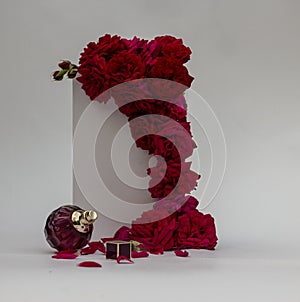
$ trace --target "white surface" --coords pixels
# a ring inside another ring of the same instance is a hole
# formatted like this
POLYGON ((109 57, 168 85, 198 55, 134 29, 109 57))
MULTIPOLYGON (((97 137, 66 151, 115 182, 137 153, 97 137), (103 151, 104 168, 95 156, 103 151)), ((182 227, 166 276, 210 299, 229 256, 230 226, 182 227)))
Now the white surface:
POLYGON ((248 248, 232 247, 212 252, 206 251, 191 251, 189 258, 178 258, 172 252, 159 256, 152 256, 148 258, 136 259, 134 264, 125 264, 119 265, 113 261, 106 261, 102 255, 83 256, 74 260, 53 260, 48 252, 32 254, 4 254, 0 255, 1 275, 1 300, 6 302, 17 301, 75 301, 79 300, 90 301, 186 301, 208 301, 212 302, 235 301, 265 301, 280 302, 284 301, 295 302, 300 302, 299 282, 300 276, 300 257, 287 250, 283 252, 248 248), (102 268, 78 268, 76 264, 87 259, 102 263, 102 268))
POLYGON ((0 80, 1 89, 0 110, 0 193, 1 207, 0 250, 12 253, 28 252, 22 256, 2 254, 0 263, 1 291, 5 301, 35 301, 51 299, 56 293, 55 284, 59 287, 64 298, 78 290, 89 293, 99 290, 99 297, 122 296, 117 286, 110 291, 113 279, 124 277, 120 287, 128 292, 135 283, 147 298, 155 293, 155 285, 161 292, 167 275, 174 283, 168 283, 164 298, 171 292, 179 297, 204 297, 221 301, 295 301, 300 298, 295 286, 299 281, 299 262, 290 259, 284 250, 279 250, 280 260, 272 259, 269 251, 278 246, 285 247, 297 255, 300 247, 299 225, 300 217, 300 156, 300 91, 299 87, 300 71, 300 2, 293 0, 235 0, 221 1, 213 0, 177 1, 145 0, 133 1, 66 0, 38 1, 2 0, 0 6, 1 65, 0 80), (87 42, 107 32, 116 33, 128 37, 136 35, 148 38, 167 33, 182 37, 194 52, 188 69, 195 78, 192 88, 205 98, 215 111, 223 126, 228 148, 228 167, 221 191, 207 210, 216 218, 219 240, 219 250, 215 253, 203 252, 208 259, 190 257, 184 265, 176 259, 163 262, 163 258, 151 266, 118 267, 110 266, 96 272, 76 270, 73 263, 55 263, 45 254, 29 255, 34 250, 47 249, 42 231, 47 214, 60 205, 71 202, 71 135, 72 131, 71 114, 71 82, 53 83, 49 78, 59 60, 67 58, 76 61, 87 42), (235 250, 246 245, 258 251, 257 258, 251 256, 246 250, 241 254, 235 250), (102 290, 101 281, 108 290, 102 290), (132 278, 126 278, 129 271, 132 278), (75 279, 77 284, 70 284, 75 279))

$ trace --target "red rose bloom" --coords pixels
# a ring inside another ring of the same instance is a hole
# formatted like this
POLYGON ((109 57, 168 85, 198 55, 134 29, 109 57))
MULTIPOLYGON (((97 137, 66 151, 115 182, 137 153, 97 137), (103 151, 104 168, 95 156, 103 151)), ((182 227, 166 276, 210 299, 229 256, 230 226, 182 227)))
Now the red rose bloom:
MULTIPOLYGON (((169 107, 176 106, 178 111, 174 110, 175 114, 182 112, 182 108, 173 104, 167 103, 167 106, 154 106, 155 102, 145 101, 137 108, 142 108, 137 113, 143 113, 142 109, 146 115, 130 120, 130 127, 133 137, 136 141, 138 147, 144 148, 145 139, 149 145, 150 153, 163 156, 164 158, 173 159, 177 158, 179 154, 182 161, 191 155, 196 146, 194 141, 191 139, 190 126, 188 122, 178 122, 168 117, 163 116, 168 114, 169 107), (167 112, 163 112, 163 108, 167 108, 167 112), (150 110, 147 115, 146 110, 150 110)), ((134 108, 132 107, 137 104, 132 104, 129 108, 134 108)))
MULTIPOLYGON (((151 99, 144 99, 132 102, 131 102, 119 107, 119 110, 129 118, 129 121, 139 116, 153 114, 166 116, 176 121, 180 121, 181 122, 186 121, 186 109, 180 105, 177 105, 173 103, 167 102, 151 99)), ((120 103, 116 101, 117 105, 120 103)))
POLYGON ((153 114, 149 113, 148 115, 144 115, 131 120, 130 120, 129 124, 131 131, 132 136, 136 142, 136 145, 144 150, 149 150, 149 154, 153 154, 155 152, 156 146, 154 142, 154 138, 159 131, 165 124, 169 120, 165 116, 153 114))
POLYGON ((156 114, 161 115, 163 112, 164 107, 161 105, 162 101, 159 101, 151 99, 145 99, 141 100, 138 100, 119 107, 119 110, 129 118, 129 121, 137 117, 144 115, 156 114))
POLYGON ((125 51, 123 51, 112 57, 112 58, 107 64, 105 70, 105 75, 107 82, 107 87, 112 87, 118 84, 122 83, 136 79, 143 78, 145 71, 145 65, 139 56, 133 53, 129 53, 125 51))
POLYGON ((158 125, 162 125, 162 117, 158 115, 153 115, 149 114, 149 115, 144 116, 130 120, 129 124, 132 136, 136 142, 137 147, 141 148, 144 150, 148 150, 149 154, 153 154, 155 150, 154 138, 157 131, 156 129, 158 125))
POLYGON ((131 235, 131 240, 137 241, 141 243, 152 253, 158 254, 159 253, 163 253, 164 250, 169 250, 173 249, 175 244, 174 237, 174 233, 177 227, 176 216, 172 215, 168 216, 168 213, 162 210, 150 210, 143 213, 141 217, 132 222, 131 235))
POLYGON ((149 183, 149 191, 153 198, 164 198, 170 194, 172 195, 176 194, 181 195, 188 194, 197 186, 197 182, 201 175, 199 175, 190 169, 191 162, 166 161, 166 163, 162 160, 158 160, 157 166, 147 170, 148 175, 150 175, 151 179, 149 183))
POLYGON ((215 248, 218 239, 216 235, 216 230, 213 217, 209 214, 203 214, 196 210, 192 210, 182 214, 178 216, 178 221, 179 225, 177 231, 177 248, 189 248, 200 249, 202 248, 211 250, 215 248))
POLYGON ((193 150, 196 146, 195 142, 193 141, 191 137, 189 123, 185 122, 184 123, 176 122, 172 120, 163 124, 160 128, 155 137, 154 142, 156 146, 154 154, 163 156, 165 158, 172 158, 178 154, 173 150, 176 149, 179 154, 182 161, 193 154, 193 150), (187 126, 188 130, 185 129, 187 126))
MULTIPOLYGON (((189 75, 187 68, 174 59, 167 57, 162 57, 157 59, 155 63, 151 68, 147 75, 152 78, 158 78, 165 79, 179 83, 187 87, 190 87, 193 80, 193 77, 189 75)), ((176 97, 178 96, 176 93, 176 97)))
POLYGON ((159 210, 166 210, 171 214, 176 212, 179 213, 183 213, 188 212, 192 210, 195 210, 199 203, 196 198, 192 196, 176 195, 171 194, 166 197, 166 198, 156 201, 153 207, 154 209, 159 210))
POLYGON ((190 48, 185 46, 183 43, 182 39, 178 39, 174 37, 170 36, 162 36, 160 37, 156 37, 155 40, 158 44, 157 48, 158 47, 160 51, 160 54, 163 56, 174 58, 179 61, 180 64, 183 64, 187 62, 190 58, 191 52, 190 48))
POLYGON ((79 61, 80 65, 90 64, 94 57, 102 57, 107 61, 114 55, 121 51, 125 50, 126 49, 126 45, 123 40, 118 36, 116 35, 112 36, 108 34, 106 34, 98 39, 98 42, 90 42, 84 50, 84 52, 82 53, 79 61))
POLYGON ((154 64, 147 73, 147 77, 152 78, 156 78, 157 80, 152 82, 149 86, 149 89, 153 95, 154 98, 162 100, 172 100, 176 98, 183 93, 186 89, 190 87, 193 80, 193 77, 189 75, 187 68, 181 64, 175 59, 167 57, 158 57, 154 64), (169 80, 167 81, 162 81, 161 79, 169 80))
POLYGON ((132 80, 128 82, 125 81, 120 85, 115 86, 110 90, 116 104, 121 112, 130 117, 130 113, 131 109, 135 107, 135 102, 142 101, 147 102, 148 99, 151 99, 151 95, 147 88, 145 80, 137 79, 136 80, 132 80))
MULTIPOLYGON (((107 86, 105 76, 105 68, 107 63, 112 56, 125 49, 125 45, 119 36, 112 36, 108 35, 99 38, 98 43, 90 42, 81 54, 79 62, 78 73, 81 75, 76 79, 82 84, 82 88, 90 98, 92 100, 93 100, 109 87, 107 86)), ((103 100, 107 102, 107 99, 103 100)))
MULTIPOLYGON (((176 121, 186 122, 187 106, 185 98, 183 95, 178 96, 177 98, 170 101, 164 101, 151 98, 152 94, 148 90, 147 83, 149 83, 147 78, 145 82, 141 83, 141 85, 136 84, 132 82, 130 83, 126 83, 126 85, 123 89, 120 85, 116 86, 116 90, 120 91, 119 95, 123 94, 123 99, 119 98, 115 103, 119 106, 119 110, 129 118, 129 121, 137 117, 144 115, 150 114, 154 114, 166 116, 176 121), (131 90, 131 86, 135 87, 131 90), (124 104, 124 100, 127 102, 124 104)), ((184 127, 189 131, 188 128, 190 127, 184 127)))
POLYGON ((141 54, 147 46, 148 42, 147 40, 138 38, 139 37, 134 37, 134 38, 130 40, 126 39, 123 39, 124 45, 125 43, 126 50, 130 53, 141 54))
POLYGON ((78 71, 80 75, 77 79, 82 84, 82 88, 92 101, 103 92, 107 89, 105 81, 105 74, 104 69, 106 65, 106 60, 102 57, 95 56, 90 60, 89 60, 87 64, 83 64, 79 66, 78 71))
POLYGON ((176 121, 182 122, 186 121, 186 116, 187 112, 185 108, 179 105, 173 104, 172 103, 164 102, 163 109, 164 107, 163 113, 164 111, 164 115, 168 116, 176 121))

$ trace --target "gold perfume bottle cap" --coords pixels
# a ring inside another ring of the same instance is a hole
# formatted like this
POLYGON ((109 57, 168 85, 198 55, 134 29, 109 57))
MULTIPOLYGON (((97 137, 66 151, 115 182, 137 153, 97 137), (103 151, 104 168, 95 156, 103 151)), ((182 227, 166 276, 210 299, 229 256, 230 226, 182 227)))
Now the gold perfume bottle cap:
POLYGON ((72 221, 74 228, 78 231, 82 233, 86 233, 90 230, 89 225, 93 224, 93 223, 97 218, 98 215, 97 214, 95 211, 91 210, 87 211, 77 210, 72 213, 72 221))

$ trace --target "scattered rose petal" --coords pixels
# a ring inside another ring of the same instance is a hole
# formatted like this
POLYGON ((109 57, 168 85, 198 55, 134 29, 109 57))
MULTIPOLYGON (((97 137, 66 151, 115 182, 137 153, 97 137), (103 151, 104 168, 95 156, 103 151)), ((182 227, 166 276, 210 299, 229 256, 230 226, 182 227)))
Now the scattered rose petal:
POLYGON ((55 255, 52 256, 52 258, 57 259, 74 259, 78 257, 78 251, 74 249, 70 249, 68 250, 64 250, 56 252, 55 255))
POLYGON ((52 256, 52 258, 57 259, 74 259, 78 257, 78 255, 77 254, 65 253, 60 252, 52 256))
POLYGON ((97 250, 97 249, 89 247, 85 247, 87 248, 83 248, 81 251, 81 255, 87 255, 94 254, 97 250))
POLYGON ((189 253, 188 251, 179 250, 175 250, 174 252, 176 256, 181 257, 188 257, 189 253))
POLYGON ((103 266, 99 263, 92 261, 84 261, 86 262, 82 262, 77 265, 80 267, 99 267, 99 268, 103 266))
POLYGON ((132 255, 131 253, 132 258, 141 258, 148 257, 149 255, 147 251, 144 250, 140 252, 134 251, 132 251, 132 255))
POLYGON ((120 264, 124 264, 133 263, 135 262, 125 256, 121 255, 117 257, 117 263, 120 264))
POLYGON ((95 249, 95 251, 97 250, 105 254, 106 250, 105 252, 105 246, 102 242, 98 241, 95 241, 97 242, 91 242, 88 244, 91 249, 95 249))

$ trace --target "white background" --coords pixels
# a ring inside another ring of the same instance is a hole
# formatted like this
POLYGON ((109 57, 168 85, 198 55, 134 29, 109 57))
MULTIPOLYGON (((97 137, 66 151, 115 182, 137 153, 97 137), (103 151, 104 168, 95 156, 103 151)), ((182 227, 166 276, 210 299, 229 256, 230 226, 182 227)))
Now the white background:
MULTIPOLYGON (((27 301, 38 298, 39 291, 45 290, 49 284, 53 291, 47 297, 52 300, 57 286, 61 294, 73 296, 72 283, 66 285, 65 291, 58 286, 65 277, 64 271, 73 275, 72 282, 80 278, 77 271, 71 269, 72 264, 58 264, 50 261, 43 235, 43 226, 48 213, 62 204, 71 203, 71 184, 72 174, 71 159, 72 107, 71 82, 55 83, 51 81, 50 75, 59 60, 68 58, 76 62, 85 44, 106 33, 118 34, 129 38, 135 35, 151 38, 157 35, 171 34, 182 38, 194 53, 188 67, 195 79, 192 88, 205 98, 220 119, 226 138, 228 151, 228 164, 222 188, 212 204, 205 210, 215 217, 218 230, 219 244, 216 252, 201 254, 207 256, 207 266, 201 267, 202 260, 194 257, 180 274, 195 275, 195 267, 199 266, 199 283, 206 284, 204 291, 198 288, 191 291, 214 300, 238 297, 232 284, 239 283, 240 290, 247 284, 252 287, 244 301, 258 300, 260 289, 262 301, 281 301, 286 297, 291 301, 299 301, 296 285, 299 280, 299 259, 297 255, 300 245, 299 227, 300 215, 300 49, 300 2, 296 0, 229 1, 158 1, 134 0, 120 1, 79 0, 25 1, 2 0, 0 6, 0 33, 1 37, 0 60, 1 71, 0 170, 1 224, 0 232, 2 260, 1 278, 5 301, 27 301), (37 280, 44 281, 36 292, 27 288, 37 280), (58 277, 50 280, 42 275, 57 270, 58 277), (18 260, 11 258, 16 253, 27 256, 29 261, 18 260), (24 283, 21 278, 26 272, 31 277, 24 283), (12 292, 15 285, 21 290, 12 292)), ((165 271, 177 265, 177 257, 160 265, 165 271)), ((155 265, 151 276, 145 279, 149 281, 157 277, 155 265)), ((189 288, 187 279, 176 286, 189 288)), ((180 288, 177 297, 183 297, 180 288)), ((121 282, 123 272, 117 278, 121 282)), ((105 278, 104 267, 101 279, 105 278)), ((138 274, 143 274, 143 270, 137 270, 138 274)), ((110 282, 117 276, 112 275, 110 282)), ((165 293, 162 297, 171 297, 165 293)))

